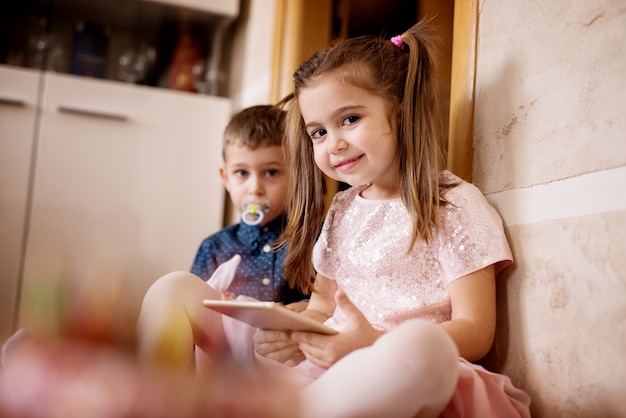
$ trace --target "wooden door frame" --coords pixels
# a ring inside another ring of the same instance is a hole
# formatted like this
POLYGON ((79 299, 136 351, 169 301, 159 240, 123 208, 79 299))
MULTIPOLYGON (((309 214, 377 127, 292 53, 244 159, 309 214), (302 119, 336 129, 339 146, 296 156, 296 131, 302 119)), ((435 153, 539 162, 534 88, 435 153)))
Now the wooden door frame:
POLYGON ((276 102, 293 90, 293 84, 292 75, 300 64, 316 51, 326 48, 331 40, 333 13, 333 0, 318 0, 314 1, 300 0, 276 0, 276 20, 272 66, 272 78, 270 92, 270 101, 276 102), (311 26, 311 22, 315 22, 315 30, 304 31, 311 26))
POLYGON ((478 22, 478 0, 456 0, 454 8, 454 19, 452 57, 450 97, 450 111, 448 145, 448 168, 463 179, 471 182, 472 178, 473 147, 473 117, 475 90, 476 61, 478 22))
MULTIPOLYGON (((450 106, 447 165, 451 171, 468 181, 472 181, 473 137, 473 110, 474 106, 478 17, 478 0, 457 0, 454 4, 454 20, 450 96, 450 106)), ((276 0, 276 27, 273 57, 272 80, 270 98, 274 103, 292 90, 292 74, 300 63, 315 51, 326 47, 330 42, 332 19, 332 0, 318 0, 314 2, 303 0, 276 0), (309 27, 310 22, 316 22, 315 30, 305 33, 305 28, 309 27)))

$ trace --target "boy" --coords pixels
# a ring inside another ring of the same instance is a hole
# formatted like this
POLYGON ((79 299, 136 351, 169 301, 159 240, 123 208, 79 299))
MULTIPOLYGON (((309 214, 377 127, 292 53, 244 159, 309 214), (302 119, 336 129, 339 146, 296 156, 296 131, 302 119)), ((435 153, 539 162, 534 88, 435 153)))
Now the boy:
POLYGON ((284 214, 287 188, 288 175, 283 156, 282 143, 284 135, 285 112, 276 106, 260 105, 247 108, 234 115, 225 129, 223 151, 224 164, 219 169, 220 176, 234 207, 242 213, 242 220, 208 237, 202 242, 194 260, 191 272, 206 281, 210 279, 216 269, 236 255, 241 255, 241 260, 233 280, 224 292, 229 297, 241 296, 266 301, 277 301, 287 304, 303 300, 305 296, 296 289, 291 289, 282 275, 282 266, 286 252, 286 247, 275 250, 274 245, 285 224, 284 214))
POLYGON ((227 227, 208 237, 202 242, 194 260, 191 272, 172 272, 156 280, 146 293, 137 324, 139 352, 141 361, 179 368, 188 366, 195 359, 196 371, 200 373, 211 372, 215 363, 200 350, 192 351, 193 343, 180 335, 182 331, 191 330, 200 340, 209 336, 204 333, 225 332, 230 346, 235 348, 230 354, 244 362, 252 362, 253 354, 241 342, 251 338, 257 328, 239 326, 238 320, 222 315, 222 330, 207 330, 195 319, 208 315, 218 315, 202 305, 202 298, 220 298, 216 292, 222 292, 222 298, 252 298, 260 300, 280 302, 297 311, 304 309, 306 297, 297 288, 292 290, 283 275, 282 265, 286 254, 286 246, 275 251, 274 246, 284 227, 288 174, 284 159, 282 145, 285 134, 284 122, 286 113, 276 106, 260 105, 247 108, 234 115, 225 129, 223 151, 224 164, 218 170, 233 205, 242 212, 242 221, 227 227), (207 281, 208 285, 201 284, 200 279, 207 281))

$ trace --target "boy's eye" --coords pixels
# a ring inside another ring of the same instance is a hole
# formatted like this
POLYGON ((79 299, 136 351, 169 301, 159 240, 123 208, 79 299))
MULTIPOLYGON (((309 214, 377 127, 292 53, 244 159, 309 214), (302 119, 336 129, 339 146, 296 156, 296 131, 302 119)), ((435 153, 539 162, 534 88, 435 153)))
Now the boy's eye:
POLYGON ((355 123, 360 119, 359 117, 354 115, 352 115, 345 117, 343 120, 343 124, 346 125, 350 125, 355 123))
POLYGON ((325 135, 326 134, 326 130, 322 129, 317 129, 310 133, 309 135, 311 138, 312 139, 318 139, 325 135))

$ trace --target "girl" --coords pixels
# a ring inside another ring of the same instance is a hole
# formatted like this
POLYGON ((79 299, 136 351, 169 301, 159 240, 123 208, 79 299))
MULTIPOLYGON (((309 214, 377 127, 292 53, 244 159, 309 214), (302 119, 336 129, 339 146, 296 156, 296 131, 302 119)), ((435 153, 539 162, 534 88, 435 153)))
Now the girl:
MULTIPOLYGON (((434 73, 434 35, 428 27, 419 23, 400 36, 387 40, 369 36, 351 39, 313 55, 295 72, 295 88, 288 116, 288 150, 291 198, 288 208, 289 222, 282 238, 289 251, 283 268, 291 283, 312 294, 307 308, 302 313, 340 331, 332 336, 304 332, 256 331, 249 349, 260 369, 299 384, 297 417, 502 417, 529 416, 529 397, 506 378, 471 363, 483 357, 490 348, 495 333, 495 275, 513 261, 499 216, 475 187, 442 169, 434 73), (336 195, 324 220, 324 175, 349 184, 353 187, 336 195)), ((194 326, 181 332, 183 344, 195 344, 215 359, 233 331, 224 328, 218 314, 201 307, 201 299, 221 296, 207 287, 203 290, 182 273, 171 280, 195 286, 196 298, 188 300, 183 310, 194 326)), ((157 332, 148 333, 147 341, 158 347, 157 332)))
POLYGON ((495 330, 495 275, 513 261, 500 218, 478 189, 441 168, 439 121, 437 111, 433 31, 419 23, 392 41, 374 37, 353 38, 310 57, 295 73, 294 103, 288 114, 288 155, 292 179, 289 221, 283 237, 289 247, 284 273, 303 289, 313 291, 308 307, 303 313, 341 331, 336 337, 307 333, 256 332, 255 339, 258 359, 272 368, 299 363, 292 371, 316 380, 303 389, 301 399, 304 416, 435 416, 502 417, 529 416, 529 396, 512 386, 510 380, 471 363, 482 358, 490 350, 495 330), (336 194, 321 229, 323 216, 323 174, 354 187, 336 194))

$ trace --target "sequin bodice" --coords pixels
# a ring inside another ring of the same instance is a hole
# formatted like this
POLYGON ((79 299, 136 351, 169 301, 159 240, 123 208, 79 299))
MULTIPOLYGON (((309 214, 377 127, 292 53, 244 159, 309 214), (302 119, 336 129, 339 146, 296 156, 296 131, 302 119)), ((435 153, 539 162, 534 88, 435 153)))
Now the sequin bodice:
MULTIPOLYGON (((401 199, 379 201, 363 199, 359 194, 366 186, 355 187, 336 194, 313 252, 314 266, 319 274, 334 280, 377 329, 391 329, 406 319, 418 317, 429 319, 439 323, 449 319, 451 313, 448 286, 453 280, 495 263, 497 271, 511 263, 512 257, 499 216, 476 187, 446 172, 445 175, 458 181, 459 185, 447 191, 445 198, 451 203, 442 207, 441 227, 429 242, 418 241, 408 254, 411 235, 411 222, 401 199)), ((346 320, 338 308, 326 324, 340 330, 346 320)))

